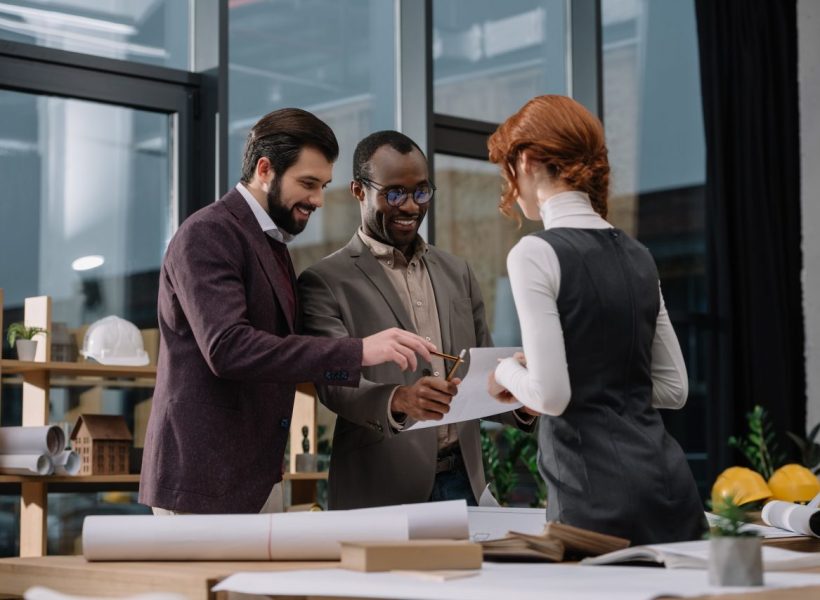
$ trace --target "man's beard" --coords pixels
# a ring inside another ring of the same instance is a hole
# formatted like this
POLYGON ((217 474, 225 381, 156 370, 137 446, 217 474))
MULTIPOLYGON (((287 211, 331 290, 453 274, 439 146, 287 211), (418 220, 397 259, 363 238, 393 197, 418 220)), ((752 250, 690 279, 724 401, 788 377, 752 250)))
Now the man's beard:
POLYGON ((267 195, 268 207, 268 213, 276 226, 291 235, 297 235, 303 231, 307 223, 297 222, 294 217, 293 210, 286 207, 282 201, 281 194, 281 177, 275 177, 272 185, 267 195))

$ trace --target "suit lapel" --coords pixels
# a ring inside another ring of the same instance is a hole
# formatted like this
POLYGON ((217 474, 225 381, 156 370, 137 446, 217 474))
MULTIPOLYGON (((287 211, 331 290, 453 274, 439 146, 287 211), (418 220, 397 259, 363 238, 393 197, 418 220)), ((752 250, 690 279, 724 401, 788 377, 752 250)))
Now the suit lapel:
POLYGON ((356 265, 371 283, 375 289, 383 298, 388 307, 404 330, 416 333, 416 329, 391 281, 384 272, 383 268, 362 241, 356 232, 348 245, 348 250, 356 265))
MULTIPOLYGON (((226 208, 239 220, 249 239, 259 262, 275 296, 291 332, 295 331, 295 325, 292 314, 287 314, 288 301, 284 291, 277 284, 277 278, 274 270, 277 265, 265 234, 262 230, 246 201, 237 190, 233 189, 220 201, 225 203, 226 208)), ((283 273, 282 280, 290 281, 292 277, 290 273, 283 273)))
POLYGON ((452 346, 450 315, 450 304, 451 300, 448 291, 448 282, 446 277, 442 272, 434 255, 432 250, 428 250, 423 259, 429 275, 435 296, 441 333, 442 347, 442 351, 452 354, 456 350, 452 346))

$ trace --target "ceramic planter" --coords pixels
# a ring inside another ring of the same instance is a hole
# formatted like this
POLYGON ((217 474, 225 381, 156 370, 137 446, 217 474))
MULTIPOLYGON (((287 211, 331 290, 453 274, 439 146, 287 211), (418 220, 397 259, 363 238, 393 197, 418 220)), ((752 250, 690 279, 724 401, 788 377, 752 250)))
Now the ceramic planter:
POLYGON ((309 453, 296 454, 295 468, 296 472, 317 472, 317 455, 309 453))
POLYGON ((716 586, 763 586, 762 553, 762 537, 711 537, 710 542, 709 567, 709 584, 716 586))
POLYGON ((37 340, 28 340, 18 339, 15 344, 19 360, 24 361, 33 361, 35 357, 37 345, 37 340))

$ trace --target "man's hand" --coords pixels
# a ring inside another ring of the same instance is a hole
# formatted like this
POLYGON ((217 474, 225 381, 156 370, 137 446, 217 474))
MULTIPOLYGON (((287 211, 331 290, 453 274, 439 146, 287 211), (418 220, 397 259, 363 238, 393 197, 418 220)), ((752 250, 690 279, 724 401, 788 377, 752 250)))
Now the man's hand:
POLYGON ((391 328, 367 337, 363 339, 363 345, 362 366, 371 366, 393 361, 403 370, 409 369, 413 372, 417 367, 416 353, 420 355, 427 361, 431 361, 430 351, 435 349, 435 345, 421 337, 417 335, 398 328, 391 328))
POLYGON ((427 376, 420 379, 410 386, 399 386, 392 398, 391 410, 394 414, 399 413, 407 416, 416 421, 429 420, 439 421, 449 412, 451 399, 457 392, 457 386, 461 380, 457 378, 447 381, 438 377, 427 376))

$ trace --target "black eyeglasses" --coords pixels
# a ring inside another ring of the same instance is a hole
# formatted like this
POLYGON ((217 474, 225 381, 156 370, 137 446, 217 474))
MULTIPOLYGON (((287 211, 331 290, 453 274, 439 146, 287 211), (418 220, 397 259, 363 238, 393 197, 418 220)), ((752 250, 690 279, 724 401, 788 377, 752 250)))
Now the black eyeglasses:
MULTIPOLYGON (((390 206, 399 207, 405 203, 408 198, 409 191, 404 186, 385 186, 367 178, 359 176, 358 181, 378 191, 383 195, 390 206)), ((426 182, 418 185, 412 193, 413 200, 418 205, 424 205, 431 201, 436 190, 435 186, 426 182)))

